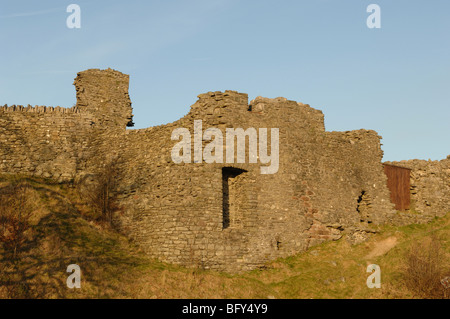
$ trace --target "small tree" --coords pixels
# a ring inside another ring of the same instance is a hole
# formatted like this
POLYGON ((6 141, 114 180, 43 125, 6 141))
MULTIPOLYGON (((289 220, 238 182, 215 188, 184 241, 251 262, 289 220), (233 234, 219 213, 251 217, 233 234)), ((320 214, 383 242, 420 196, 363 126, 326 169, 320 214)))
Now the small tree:
POLYGON ((92 178, 89 182, 86 180, 82 183, 80 193, 89 206, 93 208, 96 214, 96 219, 102 220, 112 224, 113 213, 121 208, 117 203, 117 195, 116 191, 118 186, 118 169, 116 161, 111 161, 102 168, 97 174, 92 176, 92 178))

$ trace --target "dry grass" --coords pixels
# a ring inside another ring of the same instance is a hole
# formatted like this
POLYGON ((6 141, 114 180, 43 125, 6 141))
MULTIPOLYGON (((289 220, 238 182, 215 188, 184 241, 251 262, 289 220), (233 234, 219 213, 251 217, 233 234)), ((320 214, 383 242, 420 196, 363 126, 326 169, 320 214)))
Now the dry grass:
POLYGON ((0 190, 0 241, 6 249, 6 251, 10 253, 9 258, 15 261, 27 238, 28 232, 30 228, 30 221, 32 214, 32 210, 28 198, 28 189, 29 185, 25 182, 14 181, 1 189, 0 190))
MULTIPOLYGON (((90 214, 88 206, 81 203, 75 188, 65 185, 51 184, 41 180, 25 178, 17 181, 27 181, 26 198, 31 206, 30 229, 15 263, 11 263, 10 248, 0 243, 0 298, 442 298, 440 294, 423 294, 426 284, 428 278, 436 278, 446 275, 445 266, 450 265, 450 245, 444 238, 450 238, 450 216, 434 220, 430 224, 399 227, 385 226, 379 228, 379 232, 366 242, 352 246, 344 239, 319 245, 304 253, 271 262, 263 269, 236 275, 198 269, 194 270, 166 264, 150 259, 124 237, 103 224, 82 216, 90 214), (82 270, 81 289, 70 289, 66 287, 67 265, 76 263, 82 270), (366 285, 366 280, 369 275, 366 271, 367 264, 377 263, 381 268, 381 289, 369 289, 366 285), (443 268, 436 266, 438 259, 443 268)), ((14 182, 8 177, 0 178, 0 190, 14 182)))
MULTIPOLYGON (((76 196, 73 188, 67 186, 53 185, 36 179, 22 178, 19 183, 26 183, 26 200, 32 213, 30 220, 29 228, 20 248, 14 259, 11 245, 0 243, 0 298, 33 298, 110 297, 119 295, 122 290, 114 278, 115 273, 120 277, 122 273, 134 268, 135 264, 139 263, 143 255, 138 253, 135 247, 128 242, 125 238, 99 224, 83 219, 73 200, 76 196), (83 281, 84 285, 82 291, 76 291, 68 289, 65 283, 68 275, 66 271, 68 265, 73 263, 82 265, 83 281)), ((16 195, 6 191, 16 182, 5 176, 0 182, 0 194, 3 190, 7 196, 3 197, 2 203, 10 202, 16 195)))

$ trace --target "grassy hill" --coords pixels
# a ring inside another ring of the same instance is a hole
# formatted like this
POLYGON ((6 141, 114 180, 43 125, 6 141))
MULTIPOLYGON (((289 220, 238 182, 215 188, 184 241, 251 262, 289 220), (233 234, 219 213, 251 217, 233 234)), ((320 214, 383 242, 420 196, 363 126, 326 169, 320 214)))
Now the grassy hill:
POLYGON ((427 224, 396 227, 387 225, 379 227, 378 232, 367 241, 353 246, 344 238, 334 242, 328 242, 291 257, 277 260, 269 263, 260 269, 237 275, 194 269, 165 264, 149 258, 135 245, 105 224, 94 220, 95 214, 83 201, 76 189, 70 185, 62 185, 39 179, 13 176, 0 176, 0 232, 3 243, 0 243, 0 298, 424 298, 428 297, 435 298, 449 297, 450 289, 445 290, 439 280, 450 275, 450 214, 427 224), (82 270, 81 289, 70 289, 66 287, 67 267, 71 264, 78 264, 82 270), (366 269, 368 264, 378 264, 381 269, 381 288, 368 289, 366 282, 368 275, 366 269), (10 237, 12 231, 7 229, 7 216, 21 211, 22 215, 16 225, 22 235, 12 241, 10 237))

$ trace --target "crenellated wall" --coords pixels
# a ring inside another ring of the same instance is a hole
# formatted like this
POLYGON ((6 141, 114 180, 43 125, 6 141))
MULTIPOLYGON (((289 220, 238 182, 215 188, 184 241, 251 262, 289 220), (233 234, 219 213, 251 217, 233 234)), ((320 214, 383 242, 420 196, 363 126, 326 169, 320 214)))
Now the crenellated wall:
POLYGON ((85 168, 85 163, 92 155, 93 150, 91 147, 93 127, 92 128, 93 118, 89 113, 83 113, 75 108, 66 109, 58 107, 54 108, 42 106, 31 107, 13 106, 0 107, 0 172, 29 174, 54 179, 60 181, 73 179, 77 173, 85 168))
POLYGON ((18 105, 0 107, 0 172, 30 174, 36 176, 54 179, 61 182, 73 180, 85 174, 95 172, 109 156, 111 149, 108 144, 110 138, 117 138, 125 133, 126 125, 131 123, 132 115, 131 103, 128 94, 128 86, 129 76, 114 70, 98 70, 94 69, 78 73, 74 83, 76 88, 77 104, 70 108, 39 106, 33 107, 29 105, 25 107, 18 105))

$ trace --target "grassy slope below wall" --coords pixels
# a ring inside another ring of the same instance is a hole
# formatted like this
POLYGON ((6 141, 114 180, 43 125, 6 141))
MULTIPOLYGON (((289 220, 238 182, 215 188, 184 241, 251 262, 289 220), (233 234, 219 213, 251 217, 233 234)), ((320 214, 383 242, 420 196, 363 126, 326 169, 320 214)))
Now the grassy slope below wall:
POLYGON ((233 275, 202 270, 194 270, 162 263, 148 258, 134 245, 121 235, 84 217, 89 214, 89 209, 82 205, 74 189, 66 185, 53 184, 42 180, 3 176, 0 180, 0 189, 14 181, 27 184, 27 199, 32 208, 31 228, 26 232, 26 241, 18 253, 16 262, 12 263, 1 243, 0 246, 0 297, 43 298, 412 298, 417 296, 403 284, 402 275, 405 262, 404 256, 410 247, 425 243, 433 236, 440 239, 443 265, 450 265, 450 244, 446 239, 450 238, 450 214, 429 224, 399 227, 387 226, 380 227, 379 232, 364 243, 352 246, 344 238, 338 241, 325 243, 298 255, 268 263, 264 268, 243 274, 233 275), (82 272, 82 289, 67 289, 67 266, 74 263, 80 265, 82 272), (369 275, 366 271, 367 264, 377 263, 381 268, 381 289, 369 289, 366 285, 366 280, 369 275))

